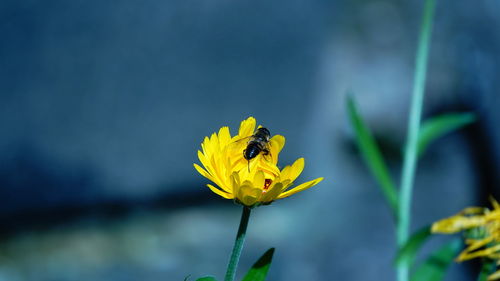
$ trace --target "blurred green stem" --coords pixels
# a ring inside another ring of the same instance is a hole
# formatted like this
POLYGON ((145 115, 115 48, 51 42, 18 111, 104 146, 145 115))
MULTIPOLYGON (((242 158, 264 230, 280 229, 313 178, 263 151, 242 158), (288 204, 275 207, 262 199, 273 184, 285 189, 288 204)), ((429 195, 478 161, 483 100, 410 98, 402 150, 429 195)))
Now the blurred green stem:
POLYGON ((251 210, 249 207, 243 206, 243 210, 236 238, 231 255, 224 281, 233 281, 235 277, 236 271, 241 254, 246 234, 247 227, 249 220, 251 210))
MULTIPOLYGON (((434 0, 426 0, 424 10, 420 34, 418 44, 412 94, 411 109, 408 124, 407 140, 405 150, 403 169, 399 197, 399 204, 400 204, 397 229, 397 238, 398 246, 402 247, 408 239, 411 214, 412 189, 415 175, 421 115, 423 105, 425 84, 430 40, 436 1, 434 0)), ((409 269, 407 263, 397 267, 397 273, 398 281, 409 281, 409 269)))

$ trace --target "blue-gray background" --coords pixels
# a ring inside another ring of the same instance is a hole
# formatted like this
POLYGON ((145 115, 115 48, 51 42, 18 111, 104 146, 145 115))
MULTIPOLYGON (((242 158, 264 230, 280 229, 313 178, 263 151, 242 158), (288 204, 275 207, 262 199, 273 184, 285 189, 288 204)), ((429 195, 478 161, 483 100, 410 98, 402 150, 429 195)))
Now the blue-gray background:
MULTIPOLYGON (((2 0, 0 6, 0 281, 146 280, 183 280, 189 273, 194 278, 208 273, 222 278, 239 219, 240 208, 210 192, 192 166, 203 137, 228 124, 235 132, 240 121, 252 115, 273 133, 285 135, 288 141, 280 159, 282 166, 304 156, 307 164, 300 182, 322 176, 326 179, 313 189, 253 212, 240 268, 243 272, 264 251, 273 245, 277 250, 268 280, 395 280, 392 265, 395 249, 392 219, 374 182, 357 153, 345 111, 345 94, 349 90, 355 93, 361 111, 380 142, 396 181, 400 175, 401 148, 404 141, 411 88, 415 49, 423 1, 378 0, 206 1, 66 1, 2 0)), ((416 184, 412 226, 413 230, 472 205, 485 203, 485 198, 500 186, 499 170, 500 148, 500 93, 500 3, 496 0, 463 1, 445 0, 439 1, 430 58, 424 117, 451 111, 473 111, 479 118, 474 125, 437 141, 420 161, 416 184)), ((476 268, 472 264, 453 265, 446 280, 473 280, 476 268)), ((438 237, 423 250, 425 254, 450 237, 438 237)))

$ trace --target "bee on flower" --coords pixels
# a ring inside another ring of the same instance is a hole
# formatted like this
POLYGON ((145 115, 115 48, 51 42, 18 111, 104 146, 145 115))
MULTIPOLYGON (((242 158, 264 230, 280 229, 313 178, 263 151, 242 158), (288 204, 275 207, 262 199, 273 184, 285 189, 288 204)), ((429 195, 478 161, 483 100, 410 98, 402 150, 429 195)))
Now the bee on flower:
MULTIPOLYGON (((493 209, 478 207, 470 207, 463 210, 459 213, 451 217, 435 222, 432 226, 432 233, 438 233, 449 234, 464 231, 465 241, 467 247, 460 254, 457 258, 458 262, 469 260, 475 258, 485 258, 494 261, 498 266, 500 263, 500 204, 494 199, 490 197, 493 209)), ((500 280, 500 270, 497 271, 488 276, 488 280, 500 280)))
POLYGON ((205 138, 201 145, 202 150, 197 153, 202 166, 194 164, 195 169, 203 176, 213 182, 216 185, 206 184, 213 192, 227 199, 233 199, 238 203, 248 207, 269 204, 278 199, 284 198, 309 188, 319 183, 324 178, 319 178, 301 184, 292 188, 294 182, 304 169, 304 158, 299 158, 291 165, 280 170, 277 165, 279 154, 285 143, 285 138, 280 135, 270 136, 269 130, 259 126, 256 131, 256 121, 252 116, 241 122, 237 136, 231 136, 229 127, 221 127, 219 132, 205 138))

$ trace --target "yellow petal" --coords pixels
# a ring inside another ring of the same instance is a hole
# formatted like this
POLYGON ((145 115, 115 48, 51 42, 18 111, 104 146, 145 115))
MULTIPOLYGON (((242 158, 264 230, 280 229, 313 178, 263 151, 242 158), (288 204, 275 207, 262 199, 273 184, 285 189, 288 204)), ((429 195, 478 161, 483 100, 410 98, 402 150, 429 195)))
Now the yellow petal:
POLYGON ((227 181, 226 183, 227 178, 226 178, 223 170, 224 170, 221 159, 221 155, 217 154, 213 154, 215 155, 212 155, 209 162, 208 170, 210 174, 211 175, 212 175, 214 180, 213 181, 222 188, 226 189, 227 181))
POLYGON ((247 164, 239 170, 238 171, 240 178, 242 181, 246 180, 253 181, 253 180, 255 176, 256 172, 260 170, 258 167, 260 160, 261 155, 259 155, 255 158, 248 161, 244 160, 247 164))
POLYGON ((238 172, 233 172, 231 176, 232 177, 233 177, 235 181, 235 185, 236 184, 240 185, 241 183, 241 182, 238 172))
POLYGON ((480 248, 488 244, 494 240, 494 237, 490 236, 480 240, 473 240, 473 242, 470 242, 468 248, 464 251, 466 251, 470 252, 480 248))
POLYGON ((484 214, 487 209, 483 207, 467 207, 458 214, 473 215, 475 215, 484 214))
POLYGON ((201 145, 202 149, 204 155, 207 156, 209 155, 209 147, 210 139, 207 137, 205 137, 204 140, 201 145))
POLYGON ((216 176, 214 176, 209 172, 208 172, 198 165, 197 164, 193 164, 195 168, 200 174, 213 182, 226 192, 230 192, 232 190, 228 190, 228 188, 226 184, 216 176))
POLYGON ((285 181, 281 181, 281 182, 283 186, 282 191, 284 191, 288 189, 288 186, 289 188, 292 184, 293 186, 293 182, 292 182, 289 180, 283 180, 285 181))
POLYGON ((491 203, 495 210, 496 210, 500 209, 500 205, 496 200, 496 199, 491 196, 490 195, 489 199, 491 203))
POLYGON ((232 192, 233 196, 237 198, 238 196, 236 195, 240 192, 239 191, 241 184, 238 173, 235 172, 234 171, 230 177, 231 179, 231 184, 232 192))
POLYGON ((281 152, 282 148, 284 147, 285 143, 286 140, 284 136, 280 135, 274 135, 270 140, 270 141, 273 145, 273 149, 275 149, 277 153, 281 152))
POLYGON ((483 225, 486 221, 484 216, 467 216, 457 215, 435 222, 432 226, 431 231, 434 233, 442 233, 449 234, 458 232, 467 229, 483 225))
POLYGON ((474 240, 468 239, 467 238, 466 243, 470 245, 464 250, 459 255, 456 260, 460 262, 474 258, 471 254, 472 252, 473 254, 475 250, 480 248, 486 245, 494 240, 491 236, 481 240, 474 240))
POLYGON ((225 127, 220 128, 218 135, 220 150, 221 150, 230 143, 231 139, 231 138, 228 126, 223 126, 225 127))
POLYGON ((495 272, 489 276, 488 275, 488 279, 486 280, 490 281, 491 279, 491 281, 500 279, 500 270, 499 270, 495 272))
POLYGON ((218 142, 218 138, 216 133, 214 133, 210 136, 209 147, 210 145, 209 150, 213 153, 219 152, 218 151, 218 146, 219 148, 218 142))
POLYGON ((235 171, 240 171, 246 168, 248 173, 249 162, 245 159, 242 157, 241 157, 233 163, 232 170, 235 171))
POLYGON ((267 192, 263 193, 261 198, 260 201, 266 203, 274 201, 280 194, 283 189, 283 184, 279 182, 275 184, 274 184, 269 188, 267 192))
POLYGON ((248 143, 249 138, 244 138, 240 139, 239 136, 236 136, 229 140, 229 142, 225 148, 227 150, 227 154, 229 158, 236 158, 232 160, 234 161, 233 162, 238 159, 243 159, 243 150, 247 148, 246 147, 248 143))
POLYGON ((194 163, 195 164, 193 164, 196 170, 203 176, 212 181, 214 181, 213 177, 205 170, 201 167, 198 165, 194 163))
POLYGON ((287 166, 282 170, 281 174, 281 178, 284 180, 287 179, 291 181, 292 182, 300 175, 304 168, 305 163, 304 158, 298 158, 291 166, 287 166))
POLYGON ((205 155, 200 151, 198 149, 198 158, 203 166, 206 168, 211 166, 205 155))
POLYGON ((317 184, 323 180, 323 177, 310 181, 307 182, 297 186, 285 192, 284 192, 278 196, 279 199, 284 198, 285 198, 299 192, 307 189, 317 184))
POLYGON ((279 135, 276 135, 272 137, 269 144, 270 152, 271 159, 272 163, 276 165, 278 161, 278 156, 285 144, 285 139, 283 136, 279 135))
POLYGON ((205 137, 204 141, 202 144, 202 149, 203 153, 208 160, 210 158, 219 151, 215 148, 217 147, 218 149, 218 143, 217 145, 218 142, 216 134, 214 133, 209 137, 205 137))
POLYGON ((496 245, 489 248, 487 248, 483 250, 476 251, 468 253, 465 252, 461 253, 457 260, 462 261, 471 259, 479 257, 488 257, 492 254, 500 250, 500 245, 496 245))
POLYGON ((209 184, 206 185, 215 193, 227 199, 233 199, 233 195, 229 193, 223 191, 209 184))
POLYGON ((258 169, 262 170, 263 171, 268 175, 269 175, 269 178, 273 178, 280 175, 280 171, 278 167, 273 163, 267 160, 266 159, 267 156, 262 155, 258 155, 256 159, 257 162, 258 160, 258 169))
POLYGON ((265 183, 265 177, 263 172, 261 171, 257 171, 254 177, 253 182, 253 186, 257 188, 261 188, 261 191, 264 187, 265 183))
POLYGON ((239 138, 244 138, 253 135, 254 131, 255 131, 256 121, 254 117, 250 117, 245 120, 241 122, 238 135, 239 138))
POLYGON ((262 193, 262 189, 255 188, 250 184, 244 182, 240 187, 237 197, 238 200, 243 204, 247 206, 252 206, 256 203, 257 203, 259 198, 262 193))

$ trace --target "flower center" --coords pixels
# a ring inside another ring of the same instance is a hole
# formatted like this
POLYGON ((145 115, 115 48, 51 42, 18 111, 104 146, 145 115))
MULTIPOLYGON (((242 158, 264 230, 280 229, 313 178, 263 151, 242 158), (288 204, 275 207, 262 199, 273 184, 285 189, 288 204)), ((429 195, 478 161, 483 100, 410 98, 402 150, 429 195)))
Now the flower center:
POLYGON ((264 187, 263 188, 264 192, 266 192, 270 186, 272 182, 272 180, 270 179, 265 179, 264 187))

